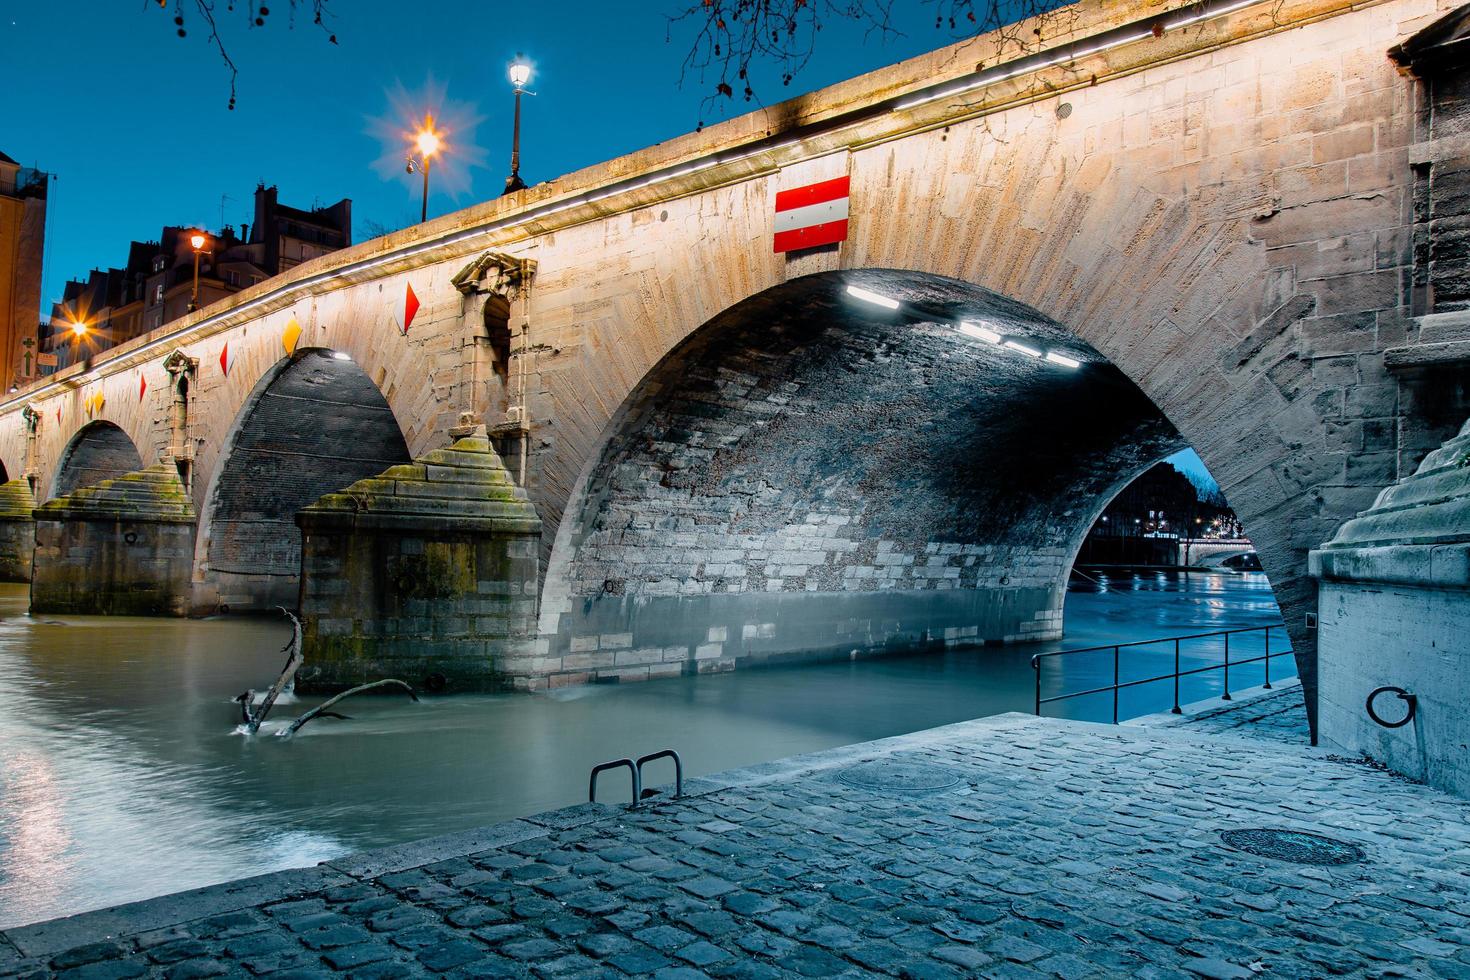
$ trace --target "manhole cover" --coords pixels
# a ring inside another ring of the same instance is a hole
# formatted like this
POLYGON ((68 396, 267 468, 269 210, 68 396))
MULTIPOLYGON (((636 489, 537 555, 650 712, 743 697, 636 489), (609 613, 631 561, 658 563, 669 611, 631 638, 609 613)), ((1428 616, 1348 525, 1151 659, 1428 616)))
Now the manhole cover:
POLYGON ((961 784, 962 779, 954 770, 935 764, 904 760, 880 759, 854 765, 841 771, 836 778, 852 786, 872 791, 904 794, 932 792, 948 789, 961 784))
POLYGON ((1278 860, 1299 864, 1331 866, 1358 862, 1365 858, 1365 852, 1355 844, 1305 832, 1279 829, 1238 829, 1222 831, 1220 836, 1224 844, 1234 849, 1278 860))

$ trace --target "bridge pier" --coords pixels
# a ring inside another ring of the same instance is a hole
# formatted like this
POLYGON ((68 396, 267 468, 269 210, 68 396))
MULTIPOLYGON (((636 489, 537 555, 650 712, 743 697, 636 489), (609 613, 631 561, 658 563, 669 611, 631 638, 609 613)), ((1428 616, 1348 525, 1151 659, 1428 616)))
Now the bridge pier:
POLYGON ((31 580, 31 570, 35 541, 34 499, 29 482, 23 478, 0 484, 0 581, 13 582, 27 582, 31 580))
POLYGON ((1463 797, 1470 797, 1470 763, 1464 748, 1470 741, 1470 675, 1465 638, 1470 634, 1470 429, 1468 420, 1458 435, 1427 456, 1416 472, 1383 491, 1374 507, 1345 523, 1331 540, 1309 554, 1310 573, 1319 579, 1320 735, 1331 745, 1377 759, 1396 771, 1463 797), (1391 728, 1370 718, 1369 706, 1389 723, 1404 722, 1391 728), (1412 703, 1398 698, 1397 690, 1415 697, 1412 703), (1370 701, 1370 695, 1381 688, 1391 688, 1370 701))
POLYGON ((30 610, 35 613, 184 616, 188 610, 196 522, 194 510, 173 461, 166 458, 151 466, 54 499, 35 510, 35 545, 30 610))
POLYGON ((451 444, 322 498, 296 514, 302 533, 300 607, 304 633, 305 665, 298 674, 298 689, 325 692, 392 676, 429 688, 461 691, 535 686, 534 635, 541 521, 492 448, 482 426, 451 444))

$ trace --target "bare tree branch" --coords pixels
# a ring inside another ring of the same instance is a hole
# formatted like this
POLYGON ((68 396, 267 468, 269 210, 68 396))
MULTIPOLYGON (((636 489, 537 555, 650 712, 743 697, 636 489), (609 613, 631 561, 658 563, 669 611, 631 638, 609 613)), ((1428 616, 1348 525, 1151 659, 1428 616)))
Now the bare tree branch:
POLYGON ((304 713, 294 721, 280 734, 284 736, 292 736, 303 726, 314 719, 321 716, 344 717, 328 710, 347 697, 372 690, 388 687, 397 687, 405 691, 414 703, 420 700, 411 686, 401 680, 390 678, 364 684, 354 687, 331 698, 322 704, 304 713))
MULTIPOLYGON (((888 40, 902 35, 893 23, 894 4, 904 0, 682 0, 684 9, 668 18, 666 41, 692 26, 695 33, 681 70, 680 85, 693 76, 706 86, 712 76, 716 80, 701 104, 703 112, 717 111, 738 96, 748 103, 761 101, 752 76, 759 67, 776 68, 786 86, 809 64, 822 29, 833 22, 847 21, 866 26, 867 33, 888 40)), ((1054 12, 1064 5, 1064 0, 918 0, 934 11, 934 27, 946 42, 987 33, 998 33, 1002 48, 1014 48, 1016 54, 1032 53, 1040 47, 1043 32, 1037 25, 1023 26, 1022 22, 1054 12)))
MULTIPOLYGON (((176 33, 179 38, 187 38, 188 30, 186 13, 197 15, 209 31, 207 42, 220 55, 229 77, 229 93, 228 108, 233 110, 236 103, 239 69, 230 53, 215 14, 220 0, 156 0, 157 7, 166 11, 172 3, 176 33)), ((338 40, 328 24, 332 16, 329 6, 332 0, 284 0, 288 6, 288 29, 295 29, 298 6, 304 11, 309 9, 313 16, 313 22, 327 37, 329 43, 336 44, 338 40)), ((246 21, 248 30, 268 26, 271 10, 268 0, 225 0, 225 14, 234 14, 237 8, 246 21)))
POLYGON ((235 699, 242 705, 242 723, 248 733, 254 734, 269 714, 280 695, 292 681, 303 662, 302 625, 294 614, 282 608, 281 612, 291 620, 293 629, 292 636, 282 651, 288 653, 287 662, 259 705, 254 704, 254 690, 248 690, 235 699))

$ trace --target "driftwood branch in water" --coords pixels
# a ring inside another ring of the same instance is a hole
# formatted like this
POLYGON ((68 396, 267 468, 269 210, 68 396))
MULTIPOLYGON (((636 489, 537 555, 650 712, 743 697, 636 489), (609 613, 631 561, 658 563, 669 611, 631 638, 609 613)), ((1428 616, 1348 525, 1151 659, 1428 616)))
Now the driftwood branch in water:
POLYGON ((269 714, 280 695, 292 681, 303 662, 302 643, 302 627, 300 621, 290 612, 281 607, 282 613, 290 619, 293 628, 291 640, 281 650, 288 653, 287 661, 280 674, 258 706, 254 704, 254 690, 247 691, 238 698, 242 706, 243 725, 249 733, 254 734, 269 714))
POLYGON ((311 720, 321 716, 342 717, 328 710, 342 700, 353 695, 384 687, 398 687, 404 690, 415 703, 420 700, 410 685, 398 679, 385 679, 354 687, 331 698, 319 706, 304 713, 289 725, 281 734, 290 737, 311 720))

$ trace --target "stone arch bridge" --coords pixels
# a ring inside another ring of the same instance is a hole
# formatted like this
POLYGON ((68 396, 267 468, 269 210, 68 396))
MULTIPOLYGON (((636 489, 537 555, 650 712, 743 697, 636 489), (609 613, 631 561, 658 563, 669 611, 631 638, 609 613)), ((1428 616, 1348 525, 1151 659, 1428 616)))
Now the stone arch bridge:
POLYGON ((1432 52, 1460 38, 1465 18, 1440 0, 1149 2, 1087 2, 313 261, 13 395, 0 406, 0 459, 11 482, 10 565, 25 568, 23 519, 36 501, 33 600, 38 608, 201 613, 303 604, 322 685, 341 684, 417 657, 450 685, 530 687, 730 668, 738 662, 1058 636, 1067 568, 1092 519, 1132 476, 1186 444, 1198 450, 1244 521, 1277 593, 1309 684, 1314 664, 1306 554, 1459 426, 1467 413, 1463 195, 1446 175, 1465 172, 1465 129, 1436 122, 1464 98, 1463 70, 1432 52), (815 185, 847 192, 805 214, 841 241, 776 252, 778 194, 815 185))

